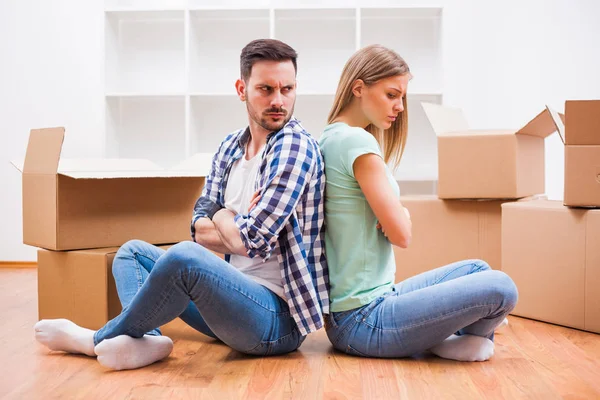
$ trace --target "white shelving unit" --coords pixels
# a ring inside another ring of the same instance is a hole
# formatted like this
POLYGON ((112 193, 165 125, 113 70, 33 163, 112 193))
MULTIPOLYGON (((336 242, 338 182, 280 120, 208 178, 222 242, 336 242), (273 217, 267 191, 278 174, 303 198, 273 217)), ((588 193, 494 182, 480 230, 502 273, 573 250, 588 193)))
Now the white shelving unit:
POLYGON ((239 54, 244 45, 256 38, 277 38, 289 44, 298 52, 298 92, 294 114, 311 134, 318 138, 324 128, 343 66, 349 57, 360 47, 377 43, 393 48, 409 63, 414 77, 409 86, 409 137, 403 161, 395 176, 402 181, 435 181, 437 177, 437 142, 420 106, 421 101, 441 103, 443 94, 441 25, 442 7, 343 7, 341 3, 325 8, 314 2, 303 2, 306 6, 290 8, 285 2, 272 0, 247 1, 173 0, 169 1, 107 0, 105 4, 105 57, 106 155, 112 157, 143 157, 167 167, 197 152, 214 152, 223 138, 229 133, 247 125, 246 107, 235 95, 234 83, 239 76, 239 54))

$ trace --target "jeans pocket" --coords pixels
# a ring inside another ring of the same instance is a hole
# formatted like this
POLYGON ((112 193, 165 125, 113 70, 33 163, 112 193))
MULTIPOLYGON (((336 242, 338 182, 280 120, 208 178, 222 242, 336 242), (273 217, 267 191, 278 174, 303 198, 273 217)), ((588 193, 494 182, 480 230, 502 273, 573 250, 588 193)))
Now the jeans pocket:
POLYGON ((249 355, 260 356, 265 356, 269 354, 270 346, 270 342, 260 342, 257 346, 250 350, 242 352, 249 355))
POLYGON ((369 356, 357 350, 350 345, 347 345, 345 350, 346 354, 357 356, 365 357, 369 357, 369 356))
POLYGON ((304 341, 305 337, 301 335, 296 328, 292 332, 274 341, 263 341, 253 349, 244 353, 253 355, 262 356, 276 355, 285 354, 297 350, 304 341))

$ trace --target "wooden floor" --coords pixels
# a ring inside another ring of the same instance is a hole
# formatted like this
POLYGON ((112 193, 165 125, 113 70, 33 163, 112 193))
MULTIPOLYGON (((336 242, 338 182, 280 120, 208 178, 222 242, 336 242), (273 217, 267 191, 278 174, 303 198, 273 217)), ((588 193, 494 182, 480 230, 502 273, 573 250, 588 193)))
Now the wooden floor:
POLYGON ((33 326, 37 319, 36 269, 0 269, 0 399, 198 399, 256 398, 261 399, 342 399, 357 398, 390 399, 400 398, 419 399, 471 398, 512 399, 524 398, 549 399, 561 398, 600 399, 600 335, 592 334, 510 316, 510 326, 496 336, 496 354, 491 361, 480 363, 459 363, 428 356, 415 359, 386 360, 357 358, 333 351, 323 331, 310 335, 299 351, 281 357, 259 358, 242 355, 197 333, 178 321, 166 327, 165 331, 175 342, 174 352, 167 360, 140 370, 117 372, 106 370, 93 358, 49 352, 34 340, 33 326))

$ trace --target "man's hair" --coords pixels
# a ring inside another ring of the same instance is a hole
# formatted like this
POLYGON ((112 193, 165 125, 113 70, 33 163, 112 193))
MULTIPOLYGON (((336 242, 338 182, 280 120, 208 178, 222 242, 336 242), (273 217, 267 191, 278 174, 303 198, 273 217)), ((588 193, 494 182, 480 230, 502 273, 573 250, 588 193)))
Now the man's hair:
POLYGON ((297 53, 293 48, 281 41, 273 39, 257 39, 247 44, 242 50, 240 58, 240 68, 241 76, 244 81, 248 80, 251 74, 252 68, 255 63, 259 61, 292 61, 295 70, 297 73, 297 53))

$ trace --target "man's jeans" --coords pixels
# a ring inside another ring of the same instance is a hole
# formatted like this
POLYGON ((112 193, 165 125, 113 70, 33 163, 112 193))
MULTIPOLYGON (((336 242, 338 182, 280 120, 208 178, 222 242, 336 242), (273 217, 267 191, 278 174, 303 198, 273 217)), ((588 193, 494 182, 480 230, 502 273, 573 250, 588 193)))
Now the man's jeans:
POLYGON ((197 243, 183 242, 175 245, 166 251, 144 242, 135 240, 124 244, 116 254, 113 264, 113 271, 119 296, 123 308, 123 312, 94 334, 94 344, 123 334, 140 339, 144 334, 161 335, 159 327, 178 317, 199 332, 220 340, 232 348, 244 353, 256 355, 272 355, 290 352, 297 349, 305 339, 300 333, 285 301, 197 243))

